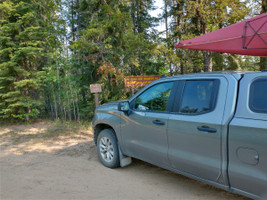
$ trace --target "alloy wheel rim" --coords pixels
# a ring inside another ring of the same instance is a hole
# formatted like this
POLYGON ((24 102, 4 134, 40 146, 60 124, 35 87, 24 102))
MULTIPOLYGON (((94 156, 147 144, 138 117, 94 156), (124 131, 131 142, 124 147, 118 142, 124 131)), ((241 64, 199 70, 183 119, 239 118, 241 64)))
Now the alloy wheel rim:
POLYGON ((99 145, 101 157, 107 162, 111 162, 113 160, 114 156, 114 147, 111 140, 107 137, 102 137, 100 140, 100 145, 99 145))

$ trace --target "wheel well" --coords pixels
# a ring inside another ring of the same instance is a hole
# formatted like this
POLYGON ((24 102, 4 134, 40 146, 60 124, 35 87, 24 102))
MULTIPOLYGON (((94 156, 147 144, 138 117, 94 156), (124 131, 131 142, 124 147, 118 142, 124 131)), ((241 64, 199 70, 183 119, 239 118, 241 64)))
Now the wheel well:
POLYGON ((97 124, 94 129, 94 141, 96 145, 97 143, 97 138, 100 132, 105 129, 110 129, 114 132, 114 136, 116 137, 117 140, 117 138, 116 134, 114 130, 110 125, 104 124, 97 124))

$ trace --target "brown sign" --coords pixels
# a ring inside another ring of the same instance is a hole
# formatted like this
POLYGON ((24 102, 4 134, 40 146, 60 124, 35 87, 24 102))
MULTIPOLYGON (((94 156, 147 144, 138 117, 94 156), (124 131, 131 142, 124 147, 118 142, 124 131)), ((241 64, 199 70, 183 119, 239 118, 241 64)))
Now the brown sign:
POLYGON ((102 84, 90 84, 90 89, 91 93, 98 93, 102 92, 101 85, 102 84))
POLYGON ((130 87, 132 86, 136 87, 140 86, 144 86, 152 82, 153 81, 161 78, 161 75, 148 75, 146 76, 128 76, 124 79, 126 87, 130 87))

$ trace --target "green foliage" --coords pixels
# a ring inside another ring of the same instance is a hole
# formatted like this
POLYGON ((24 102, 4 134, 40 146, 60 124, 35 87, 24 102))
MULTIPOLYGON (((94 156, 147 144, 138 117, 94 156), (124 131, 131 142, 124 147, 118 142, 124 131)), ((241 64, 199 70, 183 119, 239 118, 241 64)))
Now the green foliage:
MULTIPOLYGON (((249 1, 229 0, 216 0, 218 1, 208 0, 187 1, 181 0, 175 0, 169 9, 169 13, 166 13, 171 17, 170 29, 172 30, 169 37, 166 42, 170 43, 173 49, 173 44, 178 37, 181 40, 185 40, 196 37, 232 24, 242 20, 253 10, 251 6, 249 6, 249 1)), ((178 50, 177 56, 179 57, 180 69, 178 69, 178 73, 187 73, 205 71, 213 66, 215 70, 236 69, 241 70, 242 66, 240 61, 240 57, 214 53, 209 56, 207 52, 195 51, 193 54, 193 50, 188 51, 178 50), (210 67, 207 63, 211 63, 210 67)))
POLYGON ((247 0, 196 0, 166 0, 162 16, 157 18, 151 17, 150 12, 153 8, 153 0, 104 0, 49 0, 41 0, 37 1, 27 0, 5 0, 0 3, 0 118, 4 119, 27 120, 50 116, 51 119, 76 120, 76 121, 91 118, 95 107, 94 100, 94 95, 90 93, 90 83, 101 83, 103 92, 99 94, 100 103, 130 98, 130 90, 124 86, 124 77, 128 75, 157 75, 167 74, 171 75, 205 71, 210 68, 206 65, 210 63, 214 70, 261 70, 266 69, 266 58, 260 58, 254 57, 204 52, 184 49, 175 49, 173 45, 177 39, 184 40, 204 34, 243 20, 247 16, 266 11, 265 1, 251 3, 247 0), (154 27, 160 21, 166 24, 167 30, 160 34, 154 27))
POLYGON ((15 118, 25 120, 35 119, 42 108, 43 103, 41 98, 42 92, 42 80, 45 74, 44 74, 42 69, 46 63, 45 61, 48 57, 48 50, 47 45, 50 45, 52 41, 47 41, 49 36, 48 32, 51 27, 51 21, 47 21, 48 15, 52 14, 55 8, 53 3, 48 3, 45 1, 33 2, 25 0, 23 1, 13 1, 7 0, 0 4, 1 21, 0 34, 0 56, 1 60, 0 65, 0 118, 15 118))
POLYGON ((38 113, 39 115, 40 111, 36 109, 31 110, 30 112, 16 115, 17 114, 12 114, 12 117, 22 120, 27 119, 25 118, 37 119, 38 117, 38 113))

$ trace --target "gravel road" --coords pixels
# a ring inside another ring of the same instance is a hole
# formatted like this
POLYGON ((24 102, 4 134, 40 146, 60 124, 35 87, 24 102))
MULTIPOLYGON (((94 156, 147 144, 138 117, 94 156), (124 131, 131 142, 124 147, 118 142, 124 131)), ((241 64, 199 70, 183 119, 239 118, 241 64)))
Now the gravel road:
POLYGON ((23 199, 28 200, 32 199, 47 200, 54 199, 58 200, 73 199, 86 199, 90 200, 97 199, 119 199, 123 200, 132 199, 151 199, 155 200, 159 199, 183 200, 187 199, 192 200, 245 200, 247 198, 224 191, 160 168, 138 160, 133 160, 133 164, 125 168, 109 169, 102 166, 98 160, 96 150, 92 140, 92 133, 88 130, 78 130, 66 129, 54 125, 54 123, 40 122, 30 125, 4 126, 0 127, 0 143, 1 147, 0 156, 0 199, 5 200, 10 199, 19 200, 23 199))

